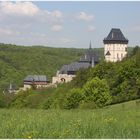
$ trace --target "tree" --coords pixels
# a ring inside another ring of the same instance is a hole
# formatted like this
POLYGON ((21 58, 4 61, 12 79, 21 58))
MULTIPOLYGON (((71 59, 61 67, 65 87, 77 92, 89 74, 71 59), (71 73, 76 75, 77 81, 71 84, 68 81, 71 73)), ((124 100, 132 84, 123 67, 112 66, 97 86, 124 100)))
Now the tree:
POLYGON ((130 100, 135 99, 139 97, 139 87, 140 71, 140 66, 139 64, 140 60, 140 56, 138 48, 134 56, 131 57, 125 61, 120 63, 120 67, 117 70, 116 76, 115 80, 110 88, 111 90, 112 95, 114 95, 113 99, 113 103, 121 102, 130 100))
POLYGON ((78 89, 73 89, 67 94, 65 102, 65 108, 68 109, 73 109, 78 107, 80 103, 80 100, 81 102, 84 98, 84 97, 83 93, 81 89, 77 88, 78 89))
POLYGON ((94 101, 97 106, 100 107, 110 104, 112 99, 110 94, 109 93, 109 87, 106 81, 107 80, 101 79, 100 79, 97 77, 96 77, 90 81, 88 81, 85 85, 83 89, 84 90, 85 100, 90 101, 88 102, 93 101, 94 101))
POLYGON ((90 70, 89 72, 90 68, 87 69, 81 70, 79 70, 76 74, 76 76, 73 80, 72 82, 74 87, 75 86, 80 87, 80 88, 83 87, 83 86, 87 81, 90 76, 90 70))
POLYGON ((6 104, 3 96, 1 94, 0 97, 0 108, 2 108, 6 106, 6 104))
POLYGON ((139 46, 137 46, 133 49, 132 54, 133 55, 135 55, 138 51, 140 48, 139 46))

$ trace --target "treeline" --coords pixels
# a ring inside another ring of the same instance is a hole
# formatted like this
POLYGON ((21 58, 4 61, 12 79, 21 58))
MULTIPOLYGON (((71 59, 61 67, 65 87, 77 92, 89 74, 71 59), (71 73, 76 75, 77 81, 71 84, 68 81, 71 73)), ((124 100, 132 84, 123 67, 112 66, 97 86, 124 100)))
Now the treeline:
POLYGON ((114 63, 102 61, 97 65, 93 68, 85 69, 87 70, 82 70, 78 72, 76 77, 74 78, 72 82, 65 84, 61 84, 56 88, 49 88, 45 90, 30 90, 26 92, 22 92, 17 95, 7 95, 2 97, 0 102, 1 106, 10 108, 14 107, 18 108, 22 108, 26 107, 31 108, 54 109, 72 109, 77 108, 90 109, 103 107, 108 105, 113 104, 119 103, 140 98, 140 47, 136 46, 133 50, 127 57, 122 60, 124 61, 114 63))

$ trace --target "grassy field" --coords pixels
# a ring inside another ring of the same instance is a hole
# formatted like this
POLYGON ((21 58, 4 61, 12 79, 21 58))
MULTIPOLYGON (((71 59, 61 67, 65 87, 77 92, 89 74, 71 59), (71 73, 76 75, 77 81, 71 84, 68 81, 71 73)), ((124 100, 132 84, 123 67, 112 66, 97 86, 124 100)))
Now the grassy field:
POLYGON ((91 110, 45 110, 25 109, 18 110, 10 109, 0 109, 0 138, 140 138, 140 100, 136 100, 138 101, 133 101, 121 104, 110 106, 103 109, 91 110))

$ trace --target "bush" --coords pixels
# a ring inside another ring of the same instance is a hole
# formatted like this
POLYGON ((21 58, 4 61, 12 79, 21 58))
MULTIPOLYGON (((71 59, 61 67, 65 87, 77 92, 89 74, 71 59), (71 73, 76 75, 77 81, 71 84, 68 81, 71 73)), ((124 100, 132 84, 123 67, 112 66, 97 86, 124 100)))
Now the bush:
POLYGON ((3 97, 0 97, 0 108, 4 108, 6 105, 5 101, 3 97))
POLYGON ((84 87, 83 89, 84 89, 85 100, 88 102, 89 101, 94 101, 97 106, 100 107, 110 104, 112 99, 111 100, 111 95, 109 93, 109 87, 106 81, 107 80, 102 79, 101 81, 100 79, 96 77, 97 78, 92 79, 92 80, 87 82, 84 87))
POLYGON ((10 103, 9 102, 9 107, 22 108, 27 106, 27 102, 26 99, 31 93, 31 91, 29 90, 27 91, 20 91, 18 94, 14 95, 10 103))
POLYGON ((43 103, 42 105, 42 109, 50 109, 53 101, 51 97, 48 97, 43 103))
POLYGON ((67 94, 64 107, 66 109, 73 109, 78 108, 78 107, 80 103, 80 100, 81 102, 84 98, 83 91, 81 89, 77 88, 78 89, 73 89, 70 91, 71 92, 67 94))
POLYGON ((25 98, 26 103, 26 107, 33 108, 40 108, 40 105, 42 101, 43 101, 46 96, 45 95, 47 94, 40 94, 42 93, 38 94, 40 93, 32 94, 34 93, 31 94, 25 98))

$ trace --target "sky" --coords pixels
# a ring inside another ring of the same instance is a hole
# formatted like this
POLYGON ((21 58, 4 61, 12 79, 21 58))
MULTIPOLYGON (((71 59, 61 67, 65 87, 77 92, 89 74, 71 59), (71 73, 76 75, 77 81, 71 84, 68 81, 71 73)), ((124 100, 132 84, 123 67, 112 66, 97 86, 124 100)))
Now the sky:
POLYGON ((120 28, 124 35, 129 41, 128 46, 133 46, 140 45, 140 1, 117 1, 119 2, 111 1, 106 2, 104 1, 68 1, 34 1, 5 1, 0 1, 0 43, 4 43, 29 46, 34 45, 40 45, 54 47, 77 48, 88 48, 91 40, 92 48, 99 48, 104 46, 103 40, 109 33, 112 28, 120 28))

